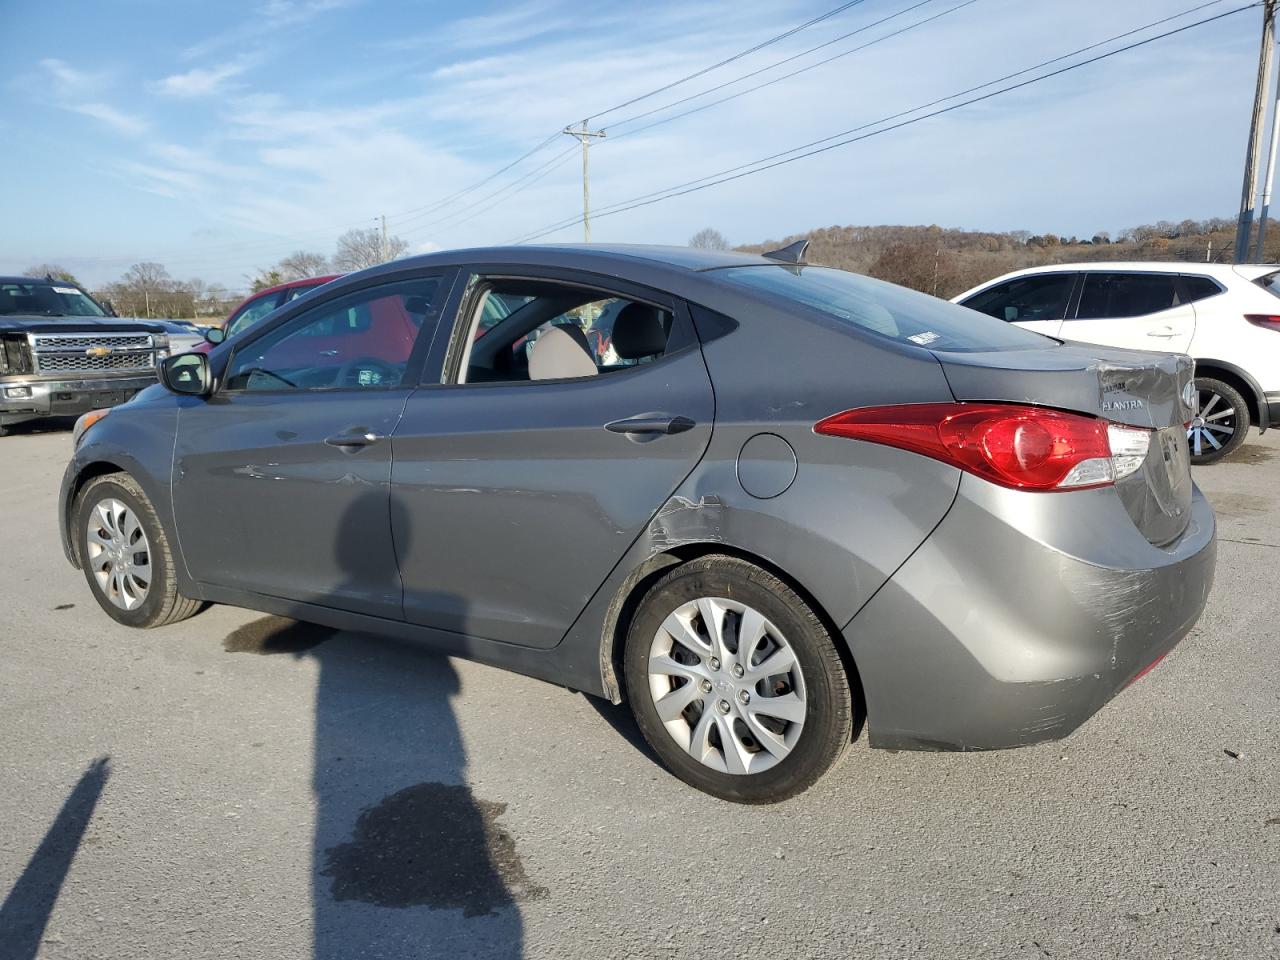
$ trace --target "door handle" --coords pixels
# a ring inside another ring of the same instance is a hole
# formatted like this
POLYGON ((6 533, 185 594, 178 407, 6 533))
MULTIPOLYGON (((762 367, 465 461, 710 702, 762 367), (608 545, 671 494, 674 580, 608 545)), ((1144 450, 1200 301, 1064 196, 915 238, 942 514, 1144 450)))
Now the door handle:
POLYGON ((367 447, 385 438, 381 435, 368 430, 364 432, 353 432, 340 434, 326 438, 324 442, 327 445, 340 448, 351 449, 367 447))
POLYGON ((678 434, 692 429, 697 424, 691 418, 660 414, 651 414, 617 420, 605 424, 605 429, 611 432, 636 435, 678 434))
POLYGON ((1155 330, 1149 331, 1146 335, 1150 337, 1167 338, 1171 338, 1176 335, 1176 331, 1170 327, 1166 326, 1155 330))

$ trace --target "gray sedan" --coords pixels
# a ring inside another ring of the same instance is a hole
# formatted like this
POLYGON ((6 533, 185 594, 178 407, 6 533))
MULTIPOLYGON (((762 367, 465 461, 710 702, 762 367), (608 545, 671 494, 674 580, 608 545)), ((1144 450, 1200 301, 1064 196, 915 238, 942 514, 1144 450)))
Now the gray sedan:
POLYGON ((396 261, 331 283, 205 355, 171 357, 158 384, 123 406, 82 418, 62 490, 60 522, 68 555, 109 617, 134 627, 160 627, 220 602, 359 631, 385 633, 631 705, 644 736, 677 777, 716 796, 743 802, 780 801, 814 784, 865 726, 873 748, 974 750, 1017 746, 1065 736, 1168 652, 1196 623, 1213 580, 1214 516, 1191 480, 1184 423, 1192 417, 1188 358, 1065 344, 952 304, 842 271, 807 265, 800 244, 762 257, 678 248, 586 246, 469 250, 396 261))

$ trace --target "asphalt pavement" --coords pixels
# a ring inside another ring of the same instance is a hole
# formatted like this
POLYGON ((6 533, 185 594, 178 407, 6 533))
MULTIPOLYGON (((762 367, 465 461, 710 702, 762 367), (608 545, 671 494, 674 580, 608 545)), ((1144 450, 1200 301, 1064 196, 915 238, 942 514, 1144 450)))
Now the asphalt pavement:
POLYGON ((140 633, 110 622, 60 552, 54 504, 71 437, 62 427, 0 438, 0 960, 26 958, 723 957, 1255 958, 1280 955, 1280 604, 1280 434, 1256 435, 1228 462, 1194 471, 1218 512, 1218 575, 1205 617, 1170 657, 1067 740, 1013 751, 962 755, 873 752, 861 740, 814 790, 780 807, 742 808, 698 794, 662 770, 644 749, 626 710, 550 685, 368 635, 339 633, 219 606, 173 627, 140 633))

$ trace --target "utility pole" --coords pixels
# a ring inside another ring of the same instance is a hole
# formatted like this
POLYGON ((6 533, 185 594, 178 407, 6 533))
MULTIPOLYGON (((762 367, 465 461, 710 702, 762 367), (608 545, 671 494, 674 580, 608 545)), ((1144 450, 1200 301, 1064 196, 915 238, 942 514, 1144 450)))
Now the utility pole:
POLYGON ((584 118, 580 129, 566 127, 562 133, 578 138, 582 145, 583 175, 583 216, 584 242, 590 242, 589 168, 589 152, 590 138, 595 137, 603 138, 607 135, 604 130, 591 132, 584 118))
POLYGON ((1273 32, 1276 14, 1276 0, 1263 0, 1263 26, 1259 57, 1259 64, 1242 189, 1242 196, 1236 236, 1235 259, 1237 263, 1245 262, 1248 258, 1257 189, 1257 180, 1258 161, 1261 153, 1267 94, 1270 87, 1272 64, 1273 32))
MULTIPOLYGON (((1268 152, 1266 173, 1263 183, 1261 205, 1258 221, 1259 224, 1254 258, 1255 262, 1265 262, 1265 237, 1273 187, 1277 158, 1277 151, 1280 146, 1280 85, 1276 85, 1276 97, 1271 116, 1271 138, 1268 152)), ((1272 51, 1276 46, 1278 25, 1273 16, 1271 41, 1272 51)))
POLYGON ((389 248, 386 219, 385 213, 380 217, 381 223, 381 258, 382 262, 386 262, 390 259, 389 254, 389 248))

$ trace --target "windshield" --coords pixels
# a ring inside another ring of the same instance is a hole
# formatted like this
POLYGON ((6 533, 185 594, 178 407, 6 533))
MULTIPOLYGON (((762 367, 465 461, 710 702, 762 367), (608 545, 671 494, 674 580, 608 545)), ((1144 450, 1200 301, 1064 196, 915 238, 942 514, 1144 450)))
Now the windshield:
POLYGON ((29 315, 79 317, 102 317, 107 315, 95 302, 79 289, 69 285, 43 283, 39 282, 24 283, 0 282, 0 315, 24 314, 29 315))
POLYGON ((899 286, 832 268, 765 265, 718 269, 708 273, 733 286, 749 288, 804 304, 844 323, 877 335, 938 351, 963 352, 1040 348, 1056 341, 960 306, 899 286))

